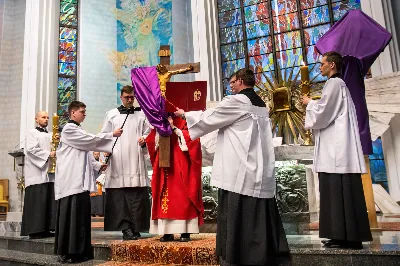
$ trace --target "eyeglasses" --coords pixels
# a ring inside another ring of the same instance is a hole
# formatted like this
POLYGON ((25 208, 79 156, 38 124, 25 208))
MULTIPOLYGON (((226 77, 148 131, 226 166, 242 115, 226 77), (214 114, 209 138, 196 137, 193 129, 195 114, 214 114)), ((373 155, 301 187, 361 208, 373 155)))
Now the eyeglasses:
POLYGON ((134 100, 135 97, 133 96, 123 96, 125 97, 121 97, 127 100, 132 99, 130 100, 134 100))
POLYGON ((237 79, 230 81, 229 85, 230 84, 231 85, 235 83, 235 82, 239 80, 237 79))

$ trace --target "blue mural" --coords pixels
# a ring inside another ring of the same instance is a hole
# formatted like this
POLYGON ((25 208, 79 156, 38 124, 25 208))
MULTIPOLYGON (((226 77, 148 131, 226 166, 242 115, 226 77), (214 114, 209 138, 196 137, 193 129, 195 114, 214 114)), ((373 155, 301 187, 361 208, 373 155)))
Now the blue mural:
POLYGON ((121 88, 126 85, 131 85, 130 74, 130 69, 141 66, 156 66, 159 62, 158 52, 161 45, 171 45, 171 53, 173 49, 172 32, 172 0, 116 0, 116 8, 114 11, 117 22, 117 44, 116 51, 110 52, 110 61, 112 62, 117 79, 117 84, 118 96, 121 88))

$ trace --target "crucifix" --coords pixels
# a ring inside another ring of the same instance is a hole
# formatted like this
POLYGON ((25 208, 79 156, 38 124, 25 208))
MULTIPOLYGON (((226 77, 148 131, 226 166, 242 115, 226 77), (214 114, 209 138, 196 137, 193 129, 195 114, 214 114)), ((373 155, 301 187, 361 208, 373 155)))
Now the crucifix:
MULTIPOLYGON (((169 45, 161 45, 159 51, 160 63, 157 67, 158 78, 159 80, 161 93, 163 97, 165 97, 166 89, 166 84, 170 79, 174 75, 178 74, 191 73, 196 73, 200 72, 200 63, 182 64, 170 65, 170 59, 171 53, 169 45)), ((159 153, 160 151, 159 160, 159 167, 170 167, 170 137, 159 136, 159 153)), ((167 102, 169 102, 167 98, 167 102)))

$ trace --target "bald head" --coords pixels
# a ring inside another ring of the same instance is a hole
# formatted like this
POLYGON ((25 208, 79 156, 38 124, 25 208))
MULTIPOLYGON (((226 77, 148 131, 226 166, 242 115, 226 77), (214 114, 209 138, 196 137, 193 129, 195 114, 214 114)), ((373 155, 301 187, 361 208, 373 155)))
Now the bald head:
POLYGON ((44 111, 39 111, 36 115, 35 120, 38 125, 43 128, 46 128, 48 126, 48 122, 49 118, 48 113, 44 111))

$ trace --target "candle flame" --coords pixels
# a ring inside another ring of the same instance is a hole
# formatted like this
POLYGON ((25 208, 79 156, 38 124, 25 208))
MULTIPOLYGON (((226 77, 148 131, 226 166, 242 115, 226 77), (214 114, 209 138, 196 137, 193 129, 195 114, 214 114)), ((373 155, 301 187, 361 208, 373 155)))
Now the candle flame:
POLYGON ((303 60, 302 62, 302 66, 306 66, 305 62, 303 60))

